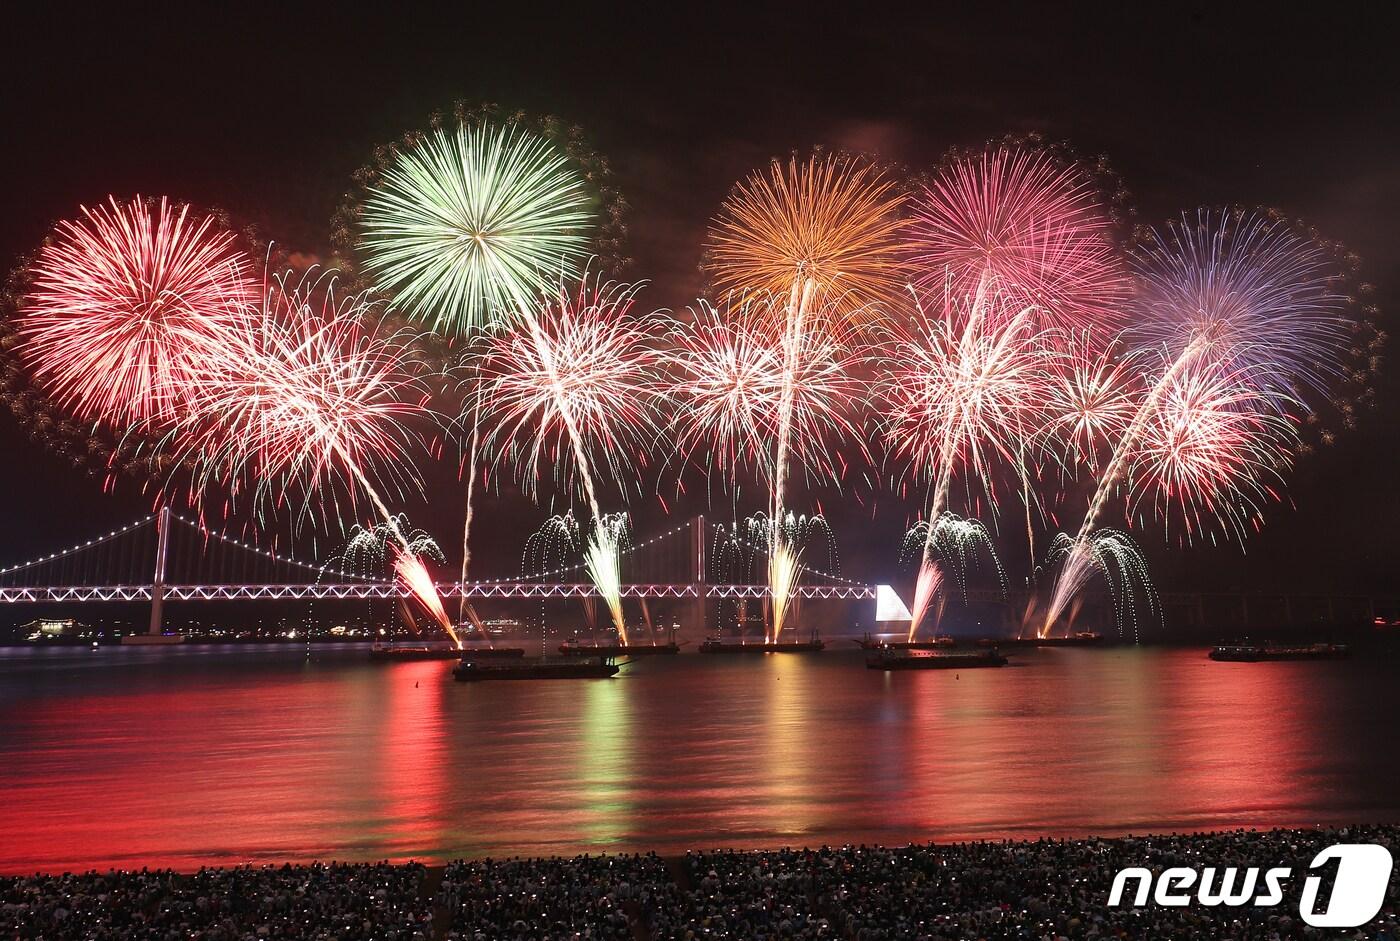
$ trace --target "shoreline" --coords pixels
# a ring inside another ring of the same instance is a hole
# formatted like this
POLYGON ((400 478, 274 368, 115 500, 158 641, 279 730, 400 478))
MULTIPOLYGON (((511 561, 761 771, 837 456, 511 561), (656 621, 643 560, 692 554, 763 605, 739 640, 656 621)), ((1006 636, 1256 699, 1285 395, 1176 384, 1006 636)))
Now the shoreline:
POLYGON ((273 858, 245 858, 187 866, 177 865, 88 866, 59 869, 0 870, 0 880, 38 876, 129 874, 147 872, 189 877, 204 871, 230 871, 236 869, 310 869, 315 867, 385 865, 396 867, 420 866, 430 871, 464 863, 651 857, 673 862, 697 855, 763 856, 776 854, 807 853, 822 849, 859 847, 889 851, 946 849, 962 847, 1028 847, 1047 844, 1075 845, 1120 844, 1137 841, 1206 840, 1227 836, 1266 837, 1282 834, 1307 835, 1332 834, 1355 828, 1395 829, 1400 840, 1400 819, 1329 824, 1309 823, 1250 826, 1213 825, 1204 829, 1155 829, 1090 832, 1078 836, 1072 831, 1018 835, 955 835, 929 840, 894 841, 830 840, 809 843, 753 846, 698 844, 683 850, 628 847, 593 850, 562 849, 556 853, 506 852, 469 855, 343 856, 284 856, 273 858))
MULTIPOLYGON (((1331 909, 1331 892, 1309 900, 1313 859, 1337 844, 1378 844, 1392 856, 1400 851, 1400 827, 1354 824, 1336 828, 1286 828, 1135 835, 1119 839, 975 841, 890 846, 863 844, 759 851, 697 850, 682 855, 630 854, 488 858, 429 866, 419 862, 206 867, 191 873, 146 869, 0 877, 0 935, 29 938, 110 938, 188 937, 384 938, 459 941, 493 938, 580 938, 655 941, 748 937, 859 941, 1069 938, 1269 937, 1287 941, 1318 937, 1312 916, 1331 909), (1251 873, 1238 892, 1210 886, 1212 876, 1194 877, 1223 865, 1251 873), (1172 886, 1173 900, 1162 900, 1162 886, 1172 886), (1255 877, 1268 870, 1267 890, 1255 877)), ((1369 930, 1349 937, 1394 938, 1400 925, 1400 885, 1393 867, 1379 894, 1370 889, 1360 921, 1331 923, 1369 930)))

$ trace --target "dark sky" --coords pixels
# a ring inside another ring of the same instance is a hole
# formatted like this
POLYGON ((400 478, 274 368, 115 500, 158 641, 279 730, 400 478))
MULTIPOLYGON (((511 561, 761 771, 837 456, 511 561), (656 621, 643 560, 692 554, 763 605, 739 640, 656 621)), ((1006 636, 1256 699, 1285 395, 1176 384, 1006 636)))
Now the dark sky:
MULTIPOLYGON (((586 128, 630 202, 631 274, 654 282, 643 298, 652 307, 684 306, 701 286, 696 267, 707 220, 736 178, 775 155, 817 144, 868 150, 917 168, 932 166, 949 147, 1028 130, 1070 140, 1084 154, 1108 154, 1129 185, 1144 222, 1203 204, 1270 205, 1304 217, 1364 255, 1389 323, 1400 304, 1396 219, 1400 218, 1400 114, 1391 25, 1344 3, 1295 21, 1274 4, 1265 16, 1222 13, 1215 4, 1152 14, 1025 12, 997 3, 985 15, 818 9, 810 4, 772 13, 750 10, 678 20, 590 4, 573 14, 538 13, 493 20, 502 4, 456 4, 450 13, 379 5, 379 15, 359 18, 350 4, 259 11, 239 3, 205 15, 187 5, 109 17, 77 5, 32 18, 8 14, 0 61, 0 183, 7 191, 0 223, 0 256, 9 264, 37 244, 53 221, 109 194, 161 194, 222 207, 293 249, 325 253, 328 222, 350 175, 376 145, 423 124, 428 113, 463 98, 561 116, 586 128)), ((1391 372, 1382 379, 1381 404, 1335 446, 1303 460, 1291 479, 1289 504, 1271 508, 1267 528, 1247 545, 1177 551, 1146 535, 1161 584, 1393 591, 1400 509, 1395 493, 1397 389, 1391 372)), ((109 494, 31 442, 8 414, 0 415, 0 560, 15 561, 143 513, 150 502, 128 482, 109 494)), ((884 581, 910 507, 882 498, 876 525, 856 525, 855 514, 834 513, 847 573, 884 581)), ((522 536, 542 515, 517 500, 482 511, 483 572, 508 575, 517 561, 522 536)), ((410 501, 404 509, 451 545, 461 513, 449 470, 438 468, 432 509, 410 501)), ((641 532, 658 523, 651 505, 640 508, 641 532)))

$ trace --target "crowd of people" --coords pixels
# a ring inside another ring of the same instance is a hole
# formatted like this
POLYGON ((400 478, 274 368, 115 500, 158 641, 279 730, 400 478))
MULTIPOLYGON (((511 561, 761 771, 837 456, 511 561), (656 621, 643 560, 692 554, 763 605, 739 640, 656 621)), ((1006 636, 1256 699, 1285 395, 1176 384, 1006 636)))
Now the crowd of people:
POLYGON ((1242 831, 1113 839, 977 842, 896 847, 858 846, 766 852, 722 851, 690 854, 669 862, 655 855, 588 855, 569 858, 458 861, 431 872, 420 864, 324 865, 203 869, 191 875, 155 870, 0 878, 0 939, 275 941, 279 939, 354 939, 490 941, 641 939, 700 941, 707 939, 966 939, 1040 941, 1087 939, 1238 939, 1248 941, 1336 938, 1400 941, 1400 874, 1394 872, 1379 916, 1360 929, 1328 930, 1310 927, 1298 916, 1303 874, 1319 850, 1336 843, 1378 843, 1400 851, 1400 826, 1370 826, 1333 830, 1242 831), (1128 866, 1152 870, 1290 866, 1284 902, 1273 906, 1132 905, 1132 891, 1119 906, 1108 906, 1114 875, 1128 866))
POLYGON ((0 878, 0 938, 100 941, 202 941, 372 939, 387 941, 426 941, 434 937, 431 899, 422 894, 426 868, 420 864, 395 865, 381 863, 217 868, 206 868, 185 876, 166 869, 0 878))
POLYGON ((582 939, 586 941, 630 938, 647 935, 640 913, 654 904, 656 890, 670 881, 661 858, 650 855, 587 855, 571 858, 488 860, 476 862, 457 861, 447 866, 437 898, 449 916, 447 938, 468 941, 551 941, 555 939, 582 939))

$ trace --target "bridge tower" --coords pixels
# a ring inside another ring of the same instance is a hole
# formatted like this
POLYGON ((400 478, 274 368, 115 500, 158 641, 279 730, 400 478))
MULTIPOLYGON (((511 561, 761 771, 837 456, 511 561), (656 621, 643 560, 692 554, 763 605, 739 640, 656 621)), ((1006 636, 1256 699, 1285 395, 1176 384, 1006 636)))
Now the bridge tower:
POLYGON ((691 606, 690 623, 687 627, 703 636, 706 628, 707 605, 705 596, 707 560, 706 555, 706 533, 705 518, 702 514, 693 518, 690 523, 689 541, 690 545, 690 579, 695 592, 695 597, 691 606))
POLYGON ((168 506, 162 506, 157 517, 157 542, 154 569, 151 588, 151 613, 147 634, 157 636, 162 635, 162 617, 172 512, 168 506))

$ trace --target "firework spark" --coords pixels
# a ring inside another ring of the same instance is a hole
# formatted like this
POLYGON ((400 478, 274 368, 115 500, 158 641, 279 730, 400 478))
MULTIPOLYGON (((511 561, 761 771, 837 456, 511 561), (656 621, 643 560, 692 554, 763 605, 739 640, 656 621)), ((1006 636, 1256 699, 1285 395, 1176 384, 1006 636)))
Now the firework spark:
POLYGON ((386 484, 401 492, 419 487, 415 469, 404 457, 422 444, 412 425, 431 417, 421 385, 411 373, 410 336, 379 331, 364 322, 371 312, 362 296, 337 294, 334 276, 328 273, 291 283, 289 278, 270 280, 259 303, 246 307, 189 383, 186 410, 167 441, 174 450, 191 458, 198 471, 194 496, 202 501, 221 483, 235 494, 250 486, 259 505, 280 505, 301 493, 300 518, 311 518, 336 500, 337 487, 354 503, 359 489, 370 499, 386 524, 394 520, 379 491, 386 484))
POLYGON ((1020 308, 1034 308, 1041 326, 1107 335, 1123 322, 1130 285, 1120 253, 1112 242, 1109 216, 1088 174, 1078 166, 1037 147, 1000 146, 952 160, 912 200, 913 221, 907 237, 912 266, 921 287, 941 286, 950 278, 958 292, 971 295, 985 277, 992 277, 1020 308))
POLYGON ((805 284, 831 301, 826 310, 833 315, 871 314, 871 305, 898 301, 904 273, 899 254, 899 235, 904 224, 898 212, 904 200, 891 179, 870 162, 842 155, 812 156, 805 160, 774 161, 766 171, 755 172, 737 186, 711 228, 706 265, 719 289, 744 297, 784 297, 792 292, 795 283, 805 284))
MULTIPOLYGON (((932 481, 929 520, 936 523, 947 507, 952 480, 960 473, 975 479, 995 506, 997 499, 992 483, 994 463, 1001 461, 1020 466, 1027 443, 1040 425, 1048 361, 1043 335, 1035 329, 1034 309, 1021 307, 1015 299, 1000 292, 993 280, 984 278, 971 296, 957 294, 949 283, 932 313, 920 302, 913 322, 887 346, 879 393, 886 406, 881 420, 893 455, 907 462, 912 474, 932 481)), ((939 532, 936 524, 926 530, 931 540, 939 532)))
POLYGON ((513 124, 499 126, 463 124, 455 128, 430 131, 413 146, 402 150, 370 191, 361 210, 359 246, 377 288, 395 297, 399 305, 439 330, 456 333, 484 326, 493 316, 516 316, 523 301, 546 291, 557 279, 579 273, 588 255, 595 203, 582 178, 552 143, 513 124))
POLYGON ((587 280, 571 293, 562 288, 527 321, 498 324, 487 335, 478 362, 491 429, 486 438, 486 449, 514 468, 527 490, 534 491, 548 472, 558 482, 579 486, 596 519, 602 518, 595 480, 602 469, 617 483, 627 480, 635 463, 644 461, 659 428, 656 394, 659 354, 652 340, 651 320, 631 313, 639 286, 587 280))
POLYGON ((237 246, 233 234, 220 228, 212 217, 196 215, 188 205, 137 198, 127 203, 111 198, 106 206, 83 208, 81 220, 60 222, 30 271, 31 286, 22 303, 21 335, 25 358, 35 377, 52 398, 83 421, 102 421, 119 430, 171 418, 185 393, 201 371, 204 358, 242 306, 257 295, 249 259, 237 246))

